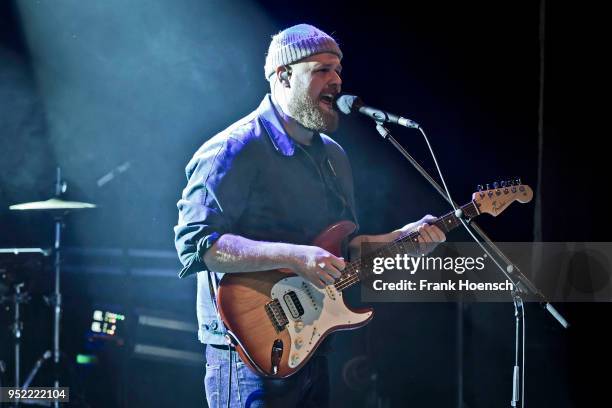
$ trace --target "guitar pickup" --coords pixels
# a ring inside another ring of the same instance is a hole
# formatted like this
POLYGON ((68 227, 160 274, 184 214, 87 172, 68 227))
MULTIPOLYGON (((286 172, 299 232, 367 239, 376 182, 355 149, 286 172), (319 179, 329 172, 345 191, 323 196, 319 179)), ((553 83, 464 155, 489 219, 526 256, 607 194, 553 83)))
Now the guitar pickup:
POLYGON ((304 314, 304 309, 297 295, 294 291, 291 291, 286 293, 283 297, 283 299, 293 319, 297 319, 304 314))

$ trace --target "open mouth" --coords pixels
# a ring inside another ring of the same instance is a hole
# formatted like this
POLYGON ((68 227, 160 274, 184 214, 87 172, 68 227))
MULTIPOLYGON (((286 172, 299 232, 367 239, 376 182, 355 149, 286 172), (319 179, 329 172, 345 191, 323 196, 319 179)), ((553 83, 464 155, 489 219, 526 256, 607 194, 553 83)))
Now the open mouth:
POLYGON ((333 106, 334 98, 333 94, 326 93, 321 95, 320 98, 321 103, 328 107, 329 109, 333 109, 333 106))

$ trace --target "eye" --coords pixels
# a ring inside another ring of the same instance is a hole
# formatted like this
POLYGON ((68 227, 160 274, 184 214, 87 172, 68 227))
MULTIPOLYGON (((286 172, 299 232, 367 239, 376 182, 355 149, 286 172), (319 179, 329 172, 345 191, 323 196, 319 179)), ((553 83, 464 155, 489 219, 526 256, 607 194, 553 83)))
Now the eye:
POLYGON ((327 75, 328 73, 335 72, 340 78, 341 74, 341 69, 335 69, 331 67, 320 67, 322 68, 317 68, 312 71, 316 74, 320 73, 324 75, 327 75))

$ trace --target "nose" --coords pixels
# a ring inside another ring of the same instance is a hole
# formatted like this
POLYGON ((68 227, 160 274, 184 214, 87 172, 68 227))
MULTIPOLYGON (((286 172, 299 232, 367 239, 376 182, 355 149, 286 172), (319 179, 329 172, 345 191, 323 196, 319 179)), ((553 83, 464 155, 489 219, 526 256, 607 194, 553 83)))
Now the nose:
POLYGON ((333 77, 331 83, 331 85, 335 86, 337 88, 338 92, 341 92, 342 79, 340 74, 336 71, 333 71, 333 77))

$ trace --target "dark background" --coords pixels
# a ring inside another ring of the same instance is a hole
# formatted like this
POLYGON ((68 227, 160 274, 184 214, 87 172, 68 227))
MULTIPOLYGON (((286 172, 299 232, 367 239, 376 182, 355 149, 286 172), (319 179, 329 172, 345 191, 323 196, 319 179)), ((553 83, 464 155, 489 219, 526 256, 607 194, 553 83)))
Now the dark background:
MULTIPOLYGON (((133 351, 138 344, 152 344, 201 354, 193 332, 149 331, 137 321, 146 314, 195 324, 195 279, 178 280, 172 239, 177 200, 185 182, 183 168, 195 149, 211 136, 253 109, 267 90, 262 64, 271 34, 300 21, 314 24, 337 38, 344 53, 343 89, 361 96, 368 103, 417 120, 427 132, 455 201, 466 203, 477 186, 516 175, 535 189, 539 204, 514 205, 498 218, 483 216, 477 221, 496 241, 607 241, 606 220, 607 184, 603 89, 604 26, 594 6, 530 1, 506 3, 410 2, 401 7, 385 0, 366 6, 350 3, 313 1, 301 4, 276 1, 232 2, 191 0, 135 2, 110 1, 93 4, 67 0, 55 2, 1 2, 0 15, 0 247, 52 246, 52 221, 47 215, 7 211, 10 204, 47 199, 52 195, 56 167, 60 165, 69 186, 66 198, 97 203, 98 209, 71 215, 67 220, 63 243, 67 248, 63 284, 66 305, 62 334, 68 374, 77 399, 93 406, 167 406, 159 392, 179 393, 183 407, 203 404, 202 362, 139 355, 133 351), (93 308, 97 306, 127 314, 123 346, 106 343, 93 352, 85 336, 93 308), (76 353, 99 354, 100 364, 88 366, 74 364, 76 353), (543 100, 539 93, 542 44, 544 48, 543 100), (100 178, 114 170, 114 179, 100 185, 100 178), (539 117, 543 120, 543 139, 538 134, 539 117)), ((511 396, 514 320, 512 304, 397 304, 376 304, 377 316, 367 328, 337 336, 337 351, 331 359, 334 406, 394 406, 487 407, 508 404, 511 396)), ((611 363, 608 304, 557 304, 573 325, 567 332, 535 304, 527 305, 527 403, 533 406, 580 407, 602 403, 607 396, 606 371, 611 363)), ((379 137, 367 119, 345 117, 335 137, 347 151, 353 167, 361 229, 365 233, 384 233, 428 213, 441 215, 449 208, 398 153, 379 137)), ((24 308, 24 377, 40 354, 50 347, 50 311, 41 298, 52 283, 48 259, 46 268, 8 268, 26 276, 33 300, 24 308)), ((419 132, 393 127, 394 134, 429 172, 435 171, 419 132)), ((11 383, 12 349, 8 327, 12 311, 1 311, 0 358, 9 364, 2 383, 11 383)), ((44 368, 36 379, 42 386, 49 373, 44 368)), ((467 239, 459 231, 448 239, 467 239)))

